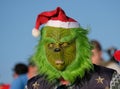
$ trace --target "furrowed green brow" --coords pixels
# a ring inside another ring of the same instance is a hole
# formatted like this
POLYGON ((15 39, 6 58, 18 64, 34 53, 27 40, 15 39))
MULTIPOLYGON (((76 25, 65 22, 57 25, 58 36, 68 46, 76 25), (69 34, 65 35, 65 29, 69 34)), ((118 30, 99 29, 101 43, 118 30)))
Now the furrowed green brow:
POLYGON ((60 42, 73 42, 71 41, 75 40, 76 37, 72 35, 71 35, 61 38, 60 42))
POLYGON ((55 43, 56 42, 55 39, 48 37, 47 36, 44 40, 45 42, 50 43, 55 43))

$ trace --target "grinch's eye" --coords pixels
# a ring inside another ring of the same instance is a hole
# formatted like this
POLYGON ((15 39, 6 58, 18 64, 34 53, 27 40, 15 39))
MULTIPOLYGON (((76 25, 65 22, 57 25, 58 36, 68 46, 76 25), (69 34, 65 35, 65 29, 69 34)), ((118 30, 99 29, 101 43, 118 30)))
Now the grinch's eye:
POLYGON ((55 46, 53 45, 55 44, 52 43, 48 44, 49 49, 50 48, 53 48, 55 46))
POLYGON ((69 43, 67 42, 63 42, 61 45, 60 43, 61 47, 65 47, 69 46, 69 43))

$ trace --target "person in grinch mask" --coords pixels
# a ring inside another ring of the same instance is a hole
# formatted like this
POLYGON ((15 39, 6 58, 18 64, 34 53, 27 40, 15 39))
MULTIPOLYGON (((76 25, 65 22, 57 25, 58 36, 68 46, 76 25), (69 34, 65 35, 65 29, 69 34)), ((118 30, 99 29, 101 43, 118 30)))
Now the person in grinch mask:
POLYGON ((87 39, 88 30, 82 28, 77 21, 67 16, 66 15, 64 11, 59 7, 58 6, 55 10, 43 12, 39 14, 37 18, 35 27, 32 32, 35 37, 37 37, 40 35, 40 39, 33 57, 34 61, 35 61, 39 71, 39 75, 36 76, 28 81, 27 88, 28 89, 107 89, 111 88, 118 89, 120 82, 118 82, 120 80, 120 76, 116 73, 116 71, 95 65, 92 64, 91 59, 90 59, 92 54, 91 51, 92 46, 91 46, 88 37, 87 39), (39 28, 43 23, 44 25, 41 30, 41 33, 40 33, 39 28))

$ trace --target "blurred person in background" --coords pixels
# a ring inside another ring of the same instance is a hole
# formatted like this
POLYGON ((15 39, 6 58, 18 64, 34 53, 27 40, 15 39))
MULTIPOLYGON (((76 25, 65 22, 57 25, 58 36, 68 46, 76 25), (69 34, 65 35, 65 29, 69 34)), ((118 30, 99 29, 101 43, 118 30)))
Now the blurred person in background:
POLYGON ((19 63, 15 65, 14 72, 14 80, 11 86, 11 89, 24 89, 26 85, 28 80, 33 77, 37 75, 37 67, 32 59, 32 55, 28 60, 28 66, 22 63, 19 63))
POLYGON ((103 63, 102 52, 102 48, 100 43, 96 40, 91 40, 91 42, 89 43, 91 43, 93 47, 92 52, 92 57, 91 60, 92 58, 92 63, 98 65, 102 65, 103 63))
POLYGON ((106 51, 109 56, 109 62, 108 60, 105 64, 105 67, 110 68, 116 70, 120 75, 120 66, 118 61, 116 61, 113 55, 114 53, 117 49, 115 47, 111 47, 106 50, 106 51))
POLYGON ((11 85, 11 89, 24 89, 24 88, 27 83, 28 78, 26 74, 28 73, 28 66, 26 64, 22 63, 17 63, 19 64, 16 64, 13 70, 14 72, 13 77, 14 79, 11 85))

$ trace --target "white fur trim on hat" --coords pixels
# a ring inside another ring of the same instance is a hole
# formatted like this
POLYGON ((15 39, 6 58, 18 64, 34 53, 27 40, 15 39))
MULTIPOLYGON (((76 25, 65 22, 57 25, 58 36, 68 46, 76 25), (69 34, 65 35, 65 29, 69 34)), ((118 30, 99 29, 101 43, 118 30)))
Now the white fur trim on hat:
POLYGON ((78 22, 63 22, 59 20, 50 20, 44 25, 47 26, 57 27, 66 28, 79 28, 80 26, 78 22))

